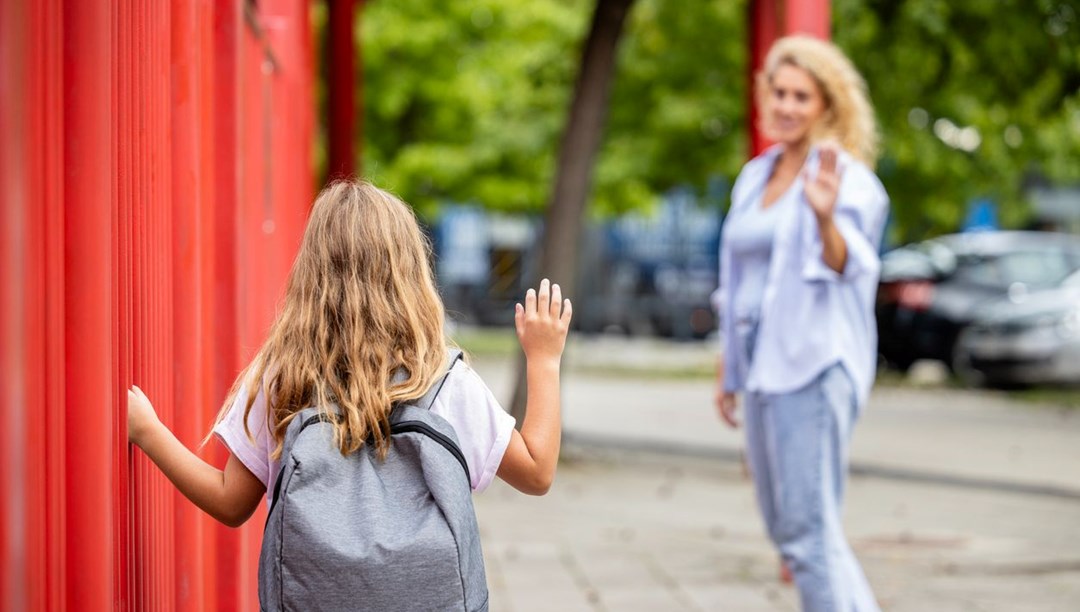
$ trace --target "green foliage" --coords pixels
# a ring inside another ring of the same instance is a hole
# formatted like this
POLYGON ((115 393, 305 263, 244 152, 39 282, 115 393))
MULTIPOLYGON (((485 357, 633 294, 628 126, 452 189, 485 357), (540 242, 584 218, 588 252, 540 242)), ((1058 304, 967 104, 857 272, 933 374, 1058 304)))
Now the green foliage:
POLYGON ((733 179, 747 156, 746 87, 747 38, 745 32, 746 2, 697 2, 690 4, 660 0, 639 0, 635 5, 622 43, 609 115, 595 179, 593 209, 601 213, 618 212, 645 207, 661 193, 676 186, 690 185, 703 195, 709 176, 718 175, 733 179))
POLYGON ((553 172, 555 151, 577 66, 580 43, 588 23, 587 5, 570 0, 537 0, 513 3, 495 0, 464 0, 447 3, 421 0, 366 3, 361 36, 365 75, 364 169, 368 177, 393 190, 424 211, 441 200, 474 201, 495 209, 537 210, 546 203, 553 172))
POLYGON ((974 0, 957 3, 945 0, 833 0, 834 41, 850 55, 867 80, 879 118, 884 140, 884 155, 878 171, 893 200, 896 238, 905 241, 956 230, 970 198, 986 196, 1000 202, 1004 225, 1023 225, 1028 213, 1022 188, 1025 177, 1035 172, 1062 183, 1080 180, 1080 8, 1076 3, 1053 0, 974 0), (970 152, 948 146, 934 131, 949 130, 945 120, 958 127, 975 127, 982 141, 970 152))
MULTIPOLYGON (((956 230, 969 199, 988 196, 1001 204, 1004 224, 1017 227, 1027 220, 1024 179, 1037 172, 1056 182, 1080 181, 1080 7, 1075 0, 833 0, 834 37, 867 79, 884 138, 879 173, 893 200, 894 238, 903 241, 956 230), (969 152, 947 145, 935 132, 935 126, 977 129, 980 143, 969 152)), ((428 0, 366 2, 362 22, 365 105, 364 169, 369 176, 427 212, 440 200, 473 201, 495 209, 536 212, 548 203, 559 142, 594 2, 575 0, 461 0, 445 3, 428 0)), ((602 215, 649 207, 667 188, 689 184, 701 193, 710 175, 733 179, 747 155, 746 1, 683 2, 639 0, 633 6, 622 41, 604 138, 595 170, 590 211, 602 215)))
MULTIPOLYGON (((364 168, 367 175, 427 212, 439 200, 473 201, 497 209, 535 212, 547 204, 561 135, 593 4, 571 0, 533 0, 526 2, 472 0, 442 3, 426 0, 367 3, 363 16, 362 41, 365 87, 364 168)), ((744 2, 695 3, 693 12, 681 3, 639 0, 632 10, 621 48, 607 129, 594 176, 593 210, 603 213, 643 207, 671 186, 688 183, 703 187, 710 173, 734 174, 744 156, 744 2)))

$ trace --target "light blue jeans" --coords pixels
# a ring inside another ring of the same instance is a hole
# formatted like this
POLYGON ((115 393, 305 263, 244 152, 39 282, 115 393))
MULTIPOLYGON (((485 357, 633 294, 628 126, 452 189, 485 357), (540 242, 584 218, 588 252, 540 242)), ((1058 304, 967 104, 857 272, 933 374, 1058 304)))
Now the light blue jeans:
MULTIPOLYGON (((879 608, 864 574, 847 541, 841 525, 842 504, 848 464, 848 447, 851 431, 858 414, 858 403, 851 378, 839 363, 828 368, 806 386, 791 393, 773 394, 749 392, 744 395, 748 458, 759 505, 769 535, 793 574, 804 612, 878 612, 879 608)), ((756 321, 736 326, 741 339, 737 345, 747 351, 744 363, 751 363, 757 332, 756 321)))

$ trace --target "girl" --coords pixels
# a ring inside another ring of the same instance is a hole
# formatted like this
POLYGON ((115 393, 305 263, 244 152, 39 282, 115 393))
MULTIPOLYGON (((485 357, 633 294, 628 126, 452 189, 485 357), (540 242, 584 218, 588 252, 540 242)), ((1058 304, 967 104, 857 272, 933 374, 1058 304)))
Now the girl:
MULTIPOLYGON (((184 446, 159 419, 143 391, 133 385, 128 398, 128 435, 188 499, 223 524, 238 527, 249 518, 278 475, 284 435, 292 418, 303 408, 337 404, 345 417, 335 422, 334 441, 344 455, 369 442, 384 457, 389 448, 389 415, 392 404, 422 397, 445 372, 447 365, 444 312, 429 266, 429 249, 410 207, 392 195, 365 182, 343 181, 330 184, 317 197, 288 281, 284 303, 262 347, 236 381, 212 431, 230 452, 224 471, 208 464, 184 446)), ((463 363, 452 368, 430 409, 454 426, 475 492, 485 489, 496 475, 522 492, 539 496, 547 492, 554 477, 560 445, 559 368, 572 311, 571 301, 562 298, 559 285, 544 280, 515 309, 515 328, 527 360, 527 413, 520 431, 475 372, 463 363)))
POLYGON ((721 319, 723 349, 716 400, 721 419, 736 428, 736 392, 743 392, 746 405, 747 453, 761 512, 770 536, 794 576, 804 611, 874 611, 879 609, 861 569, 844 536, 840 522, 849 436, 874 379, 876 351, 874 301, 879 269, 878 251, 889 200, 873 171, 877 142, 873 115, 863 81, 847 58, 830 43, 807 37, 787 37, 775 43, 758 78, 758 95, 765 131, 778 144, 746 164, 734 185, 731 208, 722 233, 720 286, 715 295, 721 319))

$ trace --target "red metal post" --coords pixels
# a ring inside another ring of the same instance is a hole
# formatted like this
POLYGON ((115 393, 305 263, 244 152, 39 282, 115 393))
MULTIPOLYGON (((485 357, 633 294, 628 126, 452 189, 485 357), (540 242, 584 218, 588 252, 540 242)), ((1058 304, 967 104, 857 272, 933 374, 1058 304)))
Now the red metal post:
MULTIPOLYGON (((201 186, 206 180, 200 160, 201 146, 199 125, 209 120, 199 102, 199 68, 210 57, 199 42, 199 12, 204 9, 191 0, 175 1, 172 6, 171 91, 172 123, 172 199, 174 203, 172 225, 173 250, 172 291, 176 384, 174 388, 174 430, 180 440, 190 448, 196 448, 204 435, 208 423, 204 387, 199 385, 203 312, 200 307, 200 295, 207 278, 200 260, 200 220, 207 205, 201 186)), ((206 518, 201 511, 180 494, 175 492, 173 500, 176 521, 173 536, 176 559, 176 609, 192 610, 202 608, 205 590, 201 551, 206 544, 206 518)))
POLYGON ((112 157, 112 17, 108 4, 71 1, 64 6, 64 67, 65 101, 64 177, 65 195, 65 373, 66 397, 64 450, 65 514, 66 606, 70 609, 107 610, 113 607, 113 465, 112 461, 114 400, 112 389, 111 247, 112 157))
POLYGON ((831 37, 830 16, 830 0, 786 0, 785 7, 785 34, 792 34, 801 33, 827 40, 831 37))
POLYGON ((356 51, 354 43, 356 19, 355 0, 329 0, 328 37, 326 48, 326 76, 328 107, 327 135, 329 147, 327 177, 331 179, 335 177, 353 175, 356 168, 356 151, 355 146, 357 114, 355 102, 356 68, 356 51))
POLYGON ((757 95, 756 76, 763 66, 765 58, 772 43, 779 37, 782 30, 780 7, 781 0, 750 0, 748 11, 749 15, 748 26, 750 50, 750 61, 748 79, 748 109, 750 145, 750 157, 758 156, 770 144, 758 128, 759 118, 757 95))
MULTIPOLYGON (((241 4, 236 2, 219 2, 214 4, 213 27, 214 67, 212 122, 214 126, 215 146, 211 153, 214 159, 214 213, 211 239, 214 243, 213 286, 207 287, 212 293, 213 307, 210 313, 213 332, 207 339, 213 346, 214 359, 211 365, 211 397, 224 399, 239 368, 238 346, 237 265, 241 264, 237 247, 237 208, 241 202, 240 169, 245 161, 239 136, 242 16, 241 4)), ((243 559, 239 556, 240 533, 216 523, 213 528, 217 555, 214 590, 216 608, 222 612, 240 609, 239 593, 246 585, 238 584, 239 566, 243 559)), ((224 465, 227 454, 219 443, 213 441, 210 459, 218 466, 224 465)))
POLYGON ((758 155, 771 144, 757 128, 759 120, 756 97, 756 74, 762 67, 769 48, 780 37, 801 32, 825 39, 830 39, 830 0, 750 0, 748 11, 748 26, 750 46, 749 85, 748 89, 750 150, 750 157, 758 155))

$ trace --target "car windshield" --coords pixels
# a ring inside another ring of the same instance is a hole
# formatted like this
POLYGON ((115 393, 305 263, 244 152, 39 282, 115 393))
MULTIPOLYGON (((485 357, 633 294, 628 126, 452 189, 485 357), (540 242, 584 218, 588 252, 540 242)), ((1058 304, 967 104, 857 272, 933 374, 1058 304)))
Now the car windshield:
POLYGON ((1023 251, 1002 254, 995 257, 967 257, 955 274, 957 280, 990 287, 1007 288, 1018 283, 1034 288, 1055 286, 1062 282, 1072 270, 1065 253, 1052 251, 1023 251))

